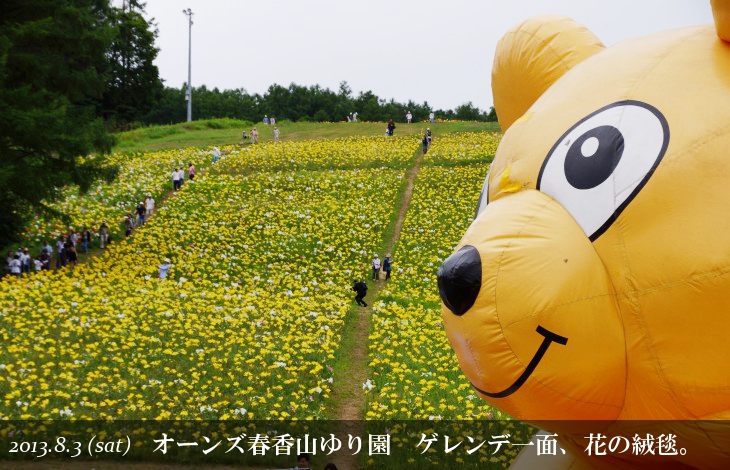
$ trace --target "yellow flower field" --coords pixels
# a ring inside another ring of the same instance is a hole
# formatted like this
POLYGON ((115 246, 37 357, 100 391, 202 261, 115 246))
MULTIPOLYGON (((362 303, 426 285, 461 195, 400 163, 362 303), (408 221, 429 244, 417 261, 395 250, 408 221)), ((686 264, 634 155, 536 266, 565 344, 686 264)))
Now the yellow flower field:
MULTIPOLYGON (((118 159, 123 176, 80 197, 72 191, 56 206, 68 212, 79 227, 124 212, 152 187, 160 194, 168 193, 170 165, 193 161, 200 173, 157 207, 156 215, 129 238, 117 240, 100 255, 75 268, 34 274, 21 280, 5 277, 0 284, 0 420, 55 419, 174 420, 279 421, 335 418, 333 390, 339 383, 333 368, 342 343, 346 317, 355 311, 352 280, 369 277, 372 253, 381 253, 408 170, 414 163, 420 139, 372 137, 223 147, 224 156, 215 165, 207 148, 157 152, 118 159), (168 257, 173 264, 165 280, 158 278, 158 266, 168 257)), ((439 136, 425 155, 395 251, 392 277, 375 298, 367 298, 372 307, 369 340, 368 388, 364 386, 366 426, 389 426, 396 462, 402 452, 404 468, 460 468, 467 463, 484 468, 507 468, 520 448, 506 445, 497 456, 485 447, 466 461, 467 444, 450 460, 432 450, 418 458, 405 443, 418 439, 431 420, 450 427, 452 439, 509 433, 513 442, 527 442, 531 428, 508 417, 481 400, 463 376, 443 329, 436 277, 438 266, 448 257, 471 222, 482 184, 500 136, 488 132, 439 136)), ((54 220, 40 220, 29 233, 31 239, 55 233, 54 220)))
POLYGON ((449 165, 489 161, 493 158, 502 135, 492 132, 465 132, 442 135, 439 135, 433 142, 424 158, 424 163, 429 164, 436 164, 449 165))
POLYGON ((393 138, 380 136, 378 137, 353 137, 337 139, 279 143, 266 142, 262 144, 230 149, 230 155, 224 157, 213 171, 217 173, 246 174, 259 171, 290 171, 298 169, 308 169, 313 170, 345 168, 376 168, 380 167, 403 168, 413 159, 414 152, 418 147, 418 137, 403 137, 393 138))
POLYGON ((134 212, 135 207, 150 194, 158 202, 172 187, 171 173, 174 167, 187 169, 191 162, 199 173, 212 161, 212 151, 189 148, 182 150, 170 150, 144 154, 139 153, 131 155, 113 154, 108 158, 108 164, 118 168, 118 175, 113 182, 98 181, 86 193, 81 194, 77 186, 62 188, 60 200, 48 203, 49 207, 65 215, 70 219, 69 223, 63 222, 60 217, 48 216, 38 216, 27 226, 23 237, 27 245, 37 245, 46 240, 56 239, 62 234, 67 234, 70 230, 81 231, 86 228, 94 232, 98 231, 100 223, 106 219, 113 236, 117 236, 123 232, 121 224, 125 215, 134 212))
MULTIPOLYGON (((184 186, 149 223, 138 229, 133 237, 114 245, 91 263, 69 270, 38 274, 22 280, 10 279, 0 284, 0 333, 5 347, 0 355, 0 418, 92 418, 153 419, 202 418, 322 418, 333 383, 331 367, 345 313, 351 307, 351 280, 366 275, 371 253, 381 243, 384 228, 392 217, 393 203, 403 171, 384 168, 339 170, 255 173, 244 176, 213 174, 184 186), (174 265, 165 280, 156 279, 157 266, 168 256, 174 265)), ((395 141, 387 150, 392 159, 406 161, 413 156, 413 148, 395 141)), ((228 154, 226 165, 250 165, 247 154, 228 154)), ((378 156, 364 154, 359 161, 377 160, 378 156)), ((347 143, 333 142, 334 153, 347 143)))
POLYGON ((422 168, 414 192, 401 237, 394 255, 394 272, 385 290, 381 291, 381 300, 375 307, 371 337, 370 366, 375 386, 368 396, 367 419, 432 419, 437 418, 452 419, 491 418, 496 413, 477 396, 461 373, 443 329, 436 277, 436 271, 444 259, 449 256, 471 221, 479 190, 489 166, 482 164, 452 167, 430 166, 422 168))

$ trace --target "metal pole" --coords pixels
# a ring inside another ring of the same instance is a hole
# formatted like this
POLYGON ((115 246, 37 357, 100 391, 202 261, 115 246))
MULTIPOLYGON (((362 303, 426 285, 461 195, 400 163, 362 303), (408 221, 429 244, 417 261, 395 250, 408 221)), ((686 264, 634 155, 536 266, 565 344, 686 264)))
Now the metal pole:
POLYGON ((189 38, 188 77, 186 97, 187 103, 187 120, 188 122, 192 121, 192 99, 191 76, 191 32, 193 23, 192 18, 193 13, 189 7, 187 10, 183 10, 183 13, 187 15, 189 20, 189 38))

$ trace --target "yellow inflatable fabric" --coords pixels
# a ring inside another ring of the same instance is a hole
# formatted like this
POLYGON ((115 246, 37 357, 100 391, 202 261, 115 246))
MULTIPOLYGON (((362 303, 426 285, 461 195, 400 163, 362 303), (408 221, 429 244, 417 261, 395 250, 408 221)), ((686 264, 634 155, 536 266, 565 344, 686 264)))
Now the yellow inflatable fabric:
MULTIPOLYGON (((561 446, 569 452, 564 468, 730 468, 730 220, 730 45, 722 40, 730 26, 730 0, 713 0, 716 24, 675 30, 626 41, 591 54, 565 71, 544 90, 533 86, 556 69, 545 61, 552 54, 557 62, 564 55, 544 53, 545 42, 502 40, 495 67, 525 71, 511 88, 507 82, 494 86, 496 110, 500 118, 522 108, 522 116, 507 117, 507 128, 487 177, 476 218, 453 253, 438 270, 445 331, 467 378, 485 400, 510 415, 555 433, 561 446), (677 455, 660 455, 657 448, 643 456, 631 451, 598 457, 587 455, 589 433, 628 437, 675 437, 677 455), (526 107, 521 97, 538 89, 541 95, 526 107), (538 64, 524 65, 523 57, 539 57, 538 64)), ((561 30, 568 22, 562 18, 543 17, 523 23, 533 31, 561 30)), ((584 52, 588 33, 570 36, 584 52)), ((515 465, 540 465, 521 455, 515 465)))
POLYGON ((506 33, 499 42, 492 69, 492 85, 495 109, 499 110, 498 118, 501 128, 505 130, 530 107, 541 94, 570 69, 605 47, 598 38, 585 27, 568 18, 556 16, 541 16, 526 21, 506 33))

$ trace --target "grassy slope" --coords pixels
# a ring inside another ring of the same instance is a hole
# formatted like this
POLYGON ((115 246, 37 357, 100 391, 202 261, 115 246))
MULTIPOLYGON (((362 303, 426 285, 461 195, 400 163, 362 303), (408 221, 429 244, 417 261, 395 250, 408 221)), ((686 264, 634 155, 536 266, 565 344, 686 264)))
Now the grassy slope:
MULTIPOLYGON (((241 142, 241 134, 243 130, 250 131, 255 125, 260 135, 260 142, 272 140, 272 126, 229 119, 216 119, 171 125, 142 128, 117 134, 118 143, 114 150, 119 152, 150 151, 173 148, 237 144, 241 142)), ((361 136, 384 135, 386 124, 381 122, 333 123, 293 122, 283 121, 276 124, 281 132, 281 141, 361 136)), ((482 130, 499 131, 498 123, 468 122, 437 122, 432 125, 427 122, 417 122, 409 125, 405 123, 396 123, 395 136, 423 134, 428 126, 435 136, 446 133, 482 131, 482 130)))

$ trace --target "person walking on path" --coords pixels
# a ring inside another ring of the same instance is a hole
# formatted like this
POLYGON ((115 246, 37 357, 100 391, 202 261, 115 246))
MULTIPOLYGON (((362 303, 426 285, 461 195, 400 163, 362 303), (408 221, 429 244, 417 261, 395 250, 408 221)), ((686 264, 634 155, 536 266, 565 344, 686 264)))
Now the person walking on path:
POLYGON ((100 248, 105 248, 105 246, 108 240, 109 232, 108 226, 106 220, 104 220, 100 226, 99 230, 100 238, 100 248))
POLYGON ((125 236, 130 236, 134 228, 134 222, 132 218, 131 214, 128 213, 125 217, 124 221, 125 229, 125 236))
POLYGON ((367 285, 362 281, 356 280, 353 284, 352 290, 357 293, 355 300, 357 304, 363 307, 367 307, 367 303, 363 300, 367 292, 367 285))
POLYGON ((373 275, 372 279, 374 280, 378 280, 378 275, 380 271, 381 265, 381 261, 376 253, 375 255, 374 253, 374 257, 372 261, 372 265, 373 275))
POLYGON ((68 263, 73 267, 77 266, 78 258, 78 254, 76 250, 75 246, 69 238, 66 242, 65 250, 66 249, 68 263))
POLYGON ((81 236, 81 244, 82 250, 84 254, 87 254, 88 252, 89 245, 91 241, 91 232, 86 228, 83 229, 81 236))
POLYGON ((18 278, 22 278, 22 265, 20 259, 20 255, 14 254, 12 259, 8 263, 10 274, 18 278))
POLYGON ((146 218, 148 218, 153 215, 155 206, 155 201, 152 197, 152 195, 148 195, 144 202, 145 202, 146 212, 146 218))
POLYGON ((391 255, 387 254, 383 261, 383 270, 385 273, 385 279, 386 281, 390 279, 392 267, 392 262, 391 255))
POLYGON ((144 224, 145 223, 146 213, 146 207, 144 201, 139 203, 135 210, 136 214, 136 226, 140 226, 144 224))
POLYGON ((57 258, 56 263, 56 270, 66 265, 66 254, 65 243, 66 241, 65 236, 60 236, 56 243, 57 258))
POLYGON ((179 190, 180 186, 179 174, 178 169, 173 169, 172 175, 173 187, 175 191, 179 190))

